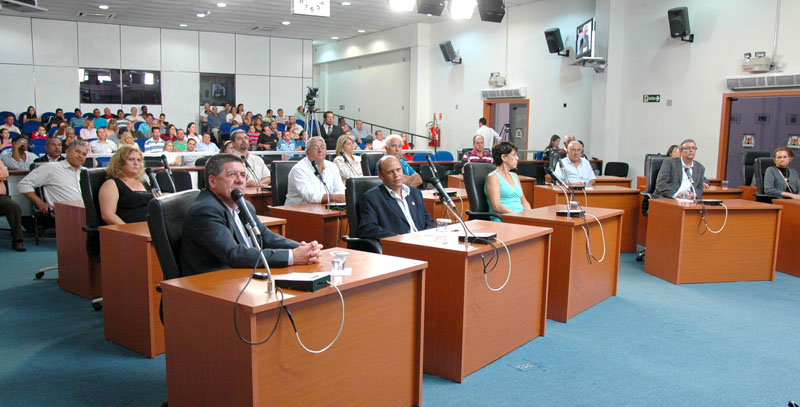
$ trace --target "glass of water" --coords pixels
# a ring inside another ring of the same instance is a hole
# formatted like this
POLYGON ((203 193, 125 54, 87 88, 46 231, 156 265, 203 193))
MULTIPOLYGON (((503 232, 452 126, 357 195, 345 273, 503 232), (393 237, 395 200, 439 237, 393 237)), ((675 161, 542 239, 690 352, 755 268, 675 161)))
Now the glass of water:
POLYGON ((350 252, 344 251, 332 251, 331 254, 331 265, 332 271, 336 272, 340 272, 344 270, 344 265, 347 258, 350 252))

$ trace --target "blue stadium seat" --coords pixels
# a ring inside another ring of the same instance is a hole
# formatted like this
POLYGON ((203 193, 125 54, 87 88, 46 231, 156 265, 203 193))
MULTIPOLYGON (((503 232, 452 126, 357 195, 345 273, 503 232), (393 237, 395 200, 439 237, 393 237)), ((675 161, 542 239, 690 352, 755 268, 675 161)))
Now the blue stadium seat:
POLYGON ((41 125, 41 121, 31 120, 25 123, 24 123, 21 129, 23 134, 30 134, 37 131, 38 127, 41 125))
POLYGON ((140 126, 145 122, 135 122, 134 125, 134 130, 138 131, 140 126))
POLYGON ((10 131, 9 134, 9 138, 12 139, 17 136, 21 136, 20 135, 19 133, 10 131))
MULTIPOLYGON (((419 162, 424 162, 428 159, 425 157, 431 153, 415 153, 413 156, 412 161, 419 162)), ((431 155, 433 159, 433 157, 435 156, 431 155)))
POLYGON ((48 131, 48 137, 52 137, 57 130, 58 130, 58 126, 52 126, 48 131))
POLYGON ((64 115, 65 118, 68 123, 71 119, 75 117, 75 114, 72 112, 65 112, 64 115))
POLYGON ((454 159, 453 154, 448 151, 440 150, 436 152, 434 161, 454 161, 454 159))
POLYGON ((55 113, 53 112, 46 112, 41 115, 41 118, 43 122, 49 121, 50 118, 55 116, 55 113))
POLYGON ((9 111, 0 111, 0 122, 2 122, 4 123, 6 115, 8 114, 12 114, 14 116, 14 120, 15 126, 17 122, 16 117, 13 112, 9 111))
POLYGON ((78 127, 74 127, 74 132, 76 136, 76 137, 80 137, 80 132, 83 128, 83 126, 76 126, 78 127))
POLYGON ((305 122, 304 120, 296 120, 296 123, 301 126, 305 129, 306 129, 305 122))
POLYGON ((29 145, 33 153, 39 156, 43 155, 41 154, 46 154, 46 147, 47 139, 31 139, 29 145))
POLYGON ((86 118, 93 118, 93 113, 84 113, 82 117, 85 119, 86 118))
POLYGON ((277 130, 281 133, 283 133, 285 130, 286 125, 282 123, 278 123, 277 126, 277 130))
POLYGON ((247 133, 249 129, 248 126, 244 125, 239 125, 241 126, 237 126, 234 130, 233 128, 231 131, 236 130, 242 130, 246 133, 247 133))
POLYGON ((220 134, 230 134, 232 129, 232 127, 231 123, 229 123, 225 122, 227 123, 222 123, 219 130, 220 134))
POLYGON ((145 144, 146 140, 143 136, 142 138, 135 139, 135 141, 139 147, 140 149, 140 151, 144 152, 145 150, 145 144))

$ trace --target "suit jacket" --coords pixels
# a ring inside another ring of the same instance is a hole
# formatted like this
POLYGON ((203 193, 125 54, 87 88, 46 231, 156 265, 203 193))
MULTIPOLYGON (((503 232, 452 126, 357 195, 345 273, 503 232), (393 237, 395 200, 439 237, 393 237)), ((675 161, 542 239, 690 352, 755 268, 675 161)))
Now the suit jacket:
MULTIPOLYGON (((247 236, 241 236, 234 222, 233 215, 216 195, 208 190, 203 190, 189 209, 184 222, 181 252, 182 271, 185 276, 229 268, 252 268, 259 257, 258 249, 246 246, 239 239, 247 239, 247 236)), ((289 249, 297 248, 300 244, 270 231, 260 223, 258 223, 262 241, 263 253, 271 267, 288 267, 289 249)), ((247 201, 247 207, 255 220, 257 215, 252 205, 247 201)))
MULTIPOLYGON (((787 184, 777 167, 768 167, 765 172, 764 181, 764 193, 777 198, 781 198, 781 192, 788 192, 787 184)), ((800 177, 796 171, 790 168, 789 171, 788 183, 792 190, 792 193, 800 193, 800 177)))
MULTIPOLYGON (((410 227, 398 204, 389 194, 384 185, 380 185, 366 192, 358 202, 357 208, 359 212, 358 237, 362 238, 379 239, 409 232, 410 227)), ((421 192, 416 188, 410 187, 410 193, 406 198, 413 221, 418 230, 430 229, 436 226, 426 208, 421 192)))
MULTIPOLYGON (((674 194, 678 191, 682 181, 683 171, 682 159, 678 157, 666 159, 663 163, 658 174, 654 194, 654 198, 672 198, 674 194)), ((692 180, 696 193, 696 199, 702 199, 704 184, 704 166, 695 160, 693 163, 692 180)))
POLYGON ((337 125, 332 125, 331 132, 330 134, 326 133, 326 127, 324 123, 319 124, 320 135, 325 139, 326 143, 326 149, 333 152, 336 148, 336 143, 339 137, 344 134, 341 128, 337 125))

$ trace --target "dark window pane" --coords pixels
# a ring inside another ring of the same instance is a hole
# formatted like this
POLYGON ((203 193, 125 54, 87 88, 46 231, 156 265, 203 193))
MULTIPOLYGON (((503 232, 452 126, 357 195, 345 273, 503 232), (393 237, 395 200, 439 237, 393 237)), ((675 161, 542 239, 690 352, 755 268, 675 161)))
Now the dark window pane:
POLYGON ((235 105, 235 75, 231 74, 210 74, 200 73, 200 105, 207 103, 213 106, 221 106, 227 103, 235 105))
POLYGON ((120 71, 112 69, 99 69, 79 68, 80 92, 80 99, 81 103, 100 103, 121 104, 120 71))
POLYGON ((160 72, 156 71, 122 70, 123 104, 146 104, 161 105, 160 72))

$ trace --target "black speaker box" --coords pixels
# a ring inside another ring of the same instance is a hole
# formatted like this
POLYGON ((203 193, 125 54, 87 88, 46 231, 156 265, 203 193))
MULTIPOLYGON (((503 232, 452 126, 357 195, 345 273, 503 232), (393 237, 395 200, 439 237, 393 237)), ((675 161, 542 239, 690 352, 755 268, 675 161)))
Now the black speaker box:
POLYGON ((435 0, 417 0, 417 10, 419 14, 429 14, 435 16, 441 16, 444 6, 443 1, 435 0))
POLYGON ((670 29, 670 37, 677 38, 688 36, 691 32, 687 7, 679 7, 668 10, 668 18, 670 29))
POLYGON ((548 48, 549 53, 558 53, 564 50, 564 47, 561 34, 559 28, 553 28, 545 31, 544 33, 546 40, 548 48))
POLYGON ((484 21, 500 23, 505 15, 505 10, 504 5, 502 0, 478 0, 478 5, 481 21, 484 21))

